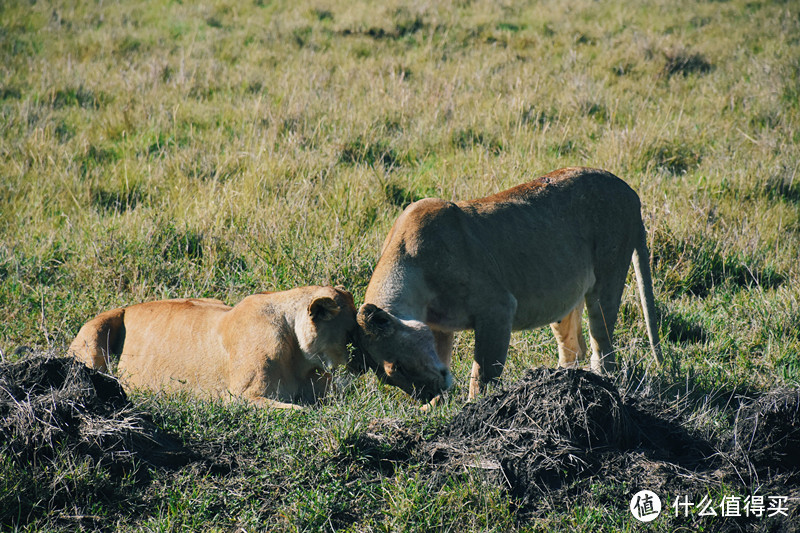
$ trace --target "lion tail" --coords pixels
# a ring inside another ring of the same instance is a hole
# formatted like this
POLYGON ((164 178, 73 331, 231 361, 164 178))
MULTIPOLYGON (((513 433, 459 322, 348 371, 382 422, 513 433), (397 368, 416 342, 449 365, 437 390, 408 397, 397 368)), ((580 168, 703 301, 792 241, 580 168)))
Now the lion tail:
POLYGON ((100 314, 82 327, 68 349, 68 353, 91 368, 107 372, 109 371, 110 356, 121 352, 125 337, 125 327, 124 320, 125 308, 117 308, 100 314))
POLYGON ((657 363, 661 364, 663 359, 661 354, 659 334, 655 320, 656 315, 655 302, 650 264, 650 257, 647 245, 646 235, 646 231, 642 223, 639 239, 633 251, 633 263, 636 276, 643 314, 652 351, 657 363))

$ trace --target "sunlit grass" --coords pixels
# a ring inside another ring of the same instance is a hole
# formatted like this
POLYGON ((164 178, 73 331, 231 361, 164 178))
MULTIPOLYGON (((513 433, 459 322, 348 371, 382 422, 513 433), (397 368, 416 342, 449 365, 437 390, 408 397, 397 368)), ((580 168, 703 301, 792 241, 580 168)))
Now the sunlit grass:
MULTIPOLYGON (((200 5, 189 2, 3 2, 0 7, 0 350, 7 355, 20 345, 63 350, 86 319, 107 308, 171 296, 213 296, 232 303, 253 292, 320 283, 343 283, 361 300, 387 230, 405 205, 424 196, 464 199, 483 196, 564 166, 605 167, 638 190, 650 239, 666 364, 659 374, 669 384, 691 379, 698 394, 739 387, 763 388, 800 381, 800 305, 798 301, 800 242, 800 18, 795 4, 733 1, 561 2, 275 2, 218 0, 200 5)), ((456 339, 455 388, 440 415, 420 415, 404 396, 364 376, 311 414, 285 415, 179 401, 155 405, 145 396, 136 401, 162 413, 164 425, 197 439, 237 438, 255 426, 268 443, 284 434, 280 449, 299 469, 282 501, 260 504, 257 489, 249 488, 218 505, 219 480, 186 476, 174 486, 156 485, 161 506, 131 521, 150 529, 249 528, 316 530, 351 497, 357 497, 364 521, 351 523, 351 530, 395 530, 419 515, 418 529, 594 528, 627 523, 624 508, 611 521, 596 507, 578 507, 541 524, 516 524, 500 494, 465 477, 430 495, 409 467, 377 485, 343 486, 338 473, 307 471, 377 416, 434 425, 464 403, 474 337, 466 332, 456 339)), ((548 329, 514 334, 505 379, 511 382, 533 365, 556 365, 555 344, 548 329)), ((625 291, 615 344, 626 365, 647 364, 649 356, 633 283, 625 291)), ((271 478, 271 472, 249 472, 248 484, 271 478)))

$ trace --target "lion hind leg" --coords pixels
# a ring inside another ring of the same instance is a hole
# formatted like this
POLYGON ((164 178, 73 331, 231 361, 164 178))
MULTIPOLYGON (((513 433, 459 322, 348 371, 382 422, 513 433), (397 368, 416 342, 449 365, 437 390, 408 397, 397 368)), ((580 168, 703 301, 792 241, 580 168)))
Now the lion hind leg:
POLYGON ((591 369, 596 372, 612 373, 616 368, 615 356, 612 345, 614 328, 618 313, 624 283, 624 279, 619 288, 607 289, 588 294, 586 299, 587 311, 589 322, 590 341, 592 346, 591 369))
POLYGON ((578 366, 579 362, 584 360, 587 352, 587 346, 584 339, 582 329, 582 318, 584 302, 580 301, 566 316, 559 321, 550 324, 558 344, 559 360, 559 367, 566 368, 574 368, 578 366))

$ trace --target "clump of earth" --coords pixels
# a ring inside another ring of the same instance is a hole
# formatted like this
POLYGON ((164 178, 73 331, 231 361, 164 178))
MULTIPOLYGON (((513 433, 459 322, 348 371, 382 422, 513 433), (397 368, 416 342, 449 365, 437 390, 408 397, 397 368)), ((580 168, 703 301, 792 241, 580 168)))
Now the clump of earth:
MULTIPOLYGON (((392 421, 377 421, 365 434, 358 436, 352 445, 376 452, 377 458, 370 459, 385 472, 387 463, 421 462, 433 488, 443 485, 449 477, 470 473, 502 488, 518 505, 518 515, 523 519, 549 514, 578 503, 619 507, 641 489, 648 489, 671 500, 680 495, 696 503, 715 489, 743 496, 754 493, 787 496, 787 517, 744 517, 697 523, 710 530, 757 531, 796 531, 800 496, 800 390, 778 390, 754 399, 743 399, 725 415, 735 420, 733 433, 718 437, 699 430, 682 413, 660 399, 635 394, 623 395, 610 380, 584 370, 540 368, 527 371, 519 381, 477 402, 468 404, 428 440, 392 421)), ((676 525, 698 519, 694 516, 674 518, 676 525)))
POLYGON ((112 377, 91 369, 71 358, 28 357, 17 361, 0 364, 0 444, 16 460, 35 462, 52 460, 58 452, 66 450, 79 457, 91 458, 96 466, 121 474, 133 468, 134 461, 156 466, 182 466, 199 457, 178 440, 159 429, 147 414, 134 409, 118 381, 112 377))
POLYGON ((567 498, 587 489, 586 484, 631 481, 659 490, 669 488, 678 473, 694 471, 714 456, 714 447, 700 436, 687 431, 668 407, 657 402, 624 398, 610 381, 593 373, 580 370, 539 368, 527 371, 522 378, 507 389, 465 407, 423 447, 433 466, 446 470, 481 469, 505 484, 510 494, 528 506, 545 496, 567 498))
POLYGON ((63 525, 68 528, 109 526, 102 519, 73 510, 91 507, 93 501, 120 502, 120 507, 132 512, 140 503, 137 488, 150 482, 152 469, 175 471, 194 464, 213 469, 225 467, 208 454, 205 445, 187 446, 178 438, 158 427, 150 414, 134 407, 116 378, 89 368, 72 358, 34 355, 16 361, 0 363, 0 448, 3 460, 14 466, 11 476, 22 476, 13 483, 14 490, 0 493, 0 527, 26 523, 30 517, 37 517, 46 509, 57 509, 70 518, 63 525))
MULTIPOLYGON (((732 430, 720 435, 701 429, 683 413, 654 395, 625 394, 606 378, 581 370, 541 368, 527 371, 520 380, 464 408, 430 437, 424 438, 417 428, 398 420, 375 420, 369 429, 341 443, 337 461, 349 470, 374 479, 393 475, 398 468, 414 467, 434 491, 452 477, 469 473, 501 488, 515 503, 520 521, 558 511, 575 504, 618 506, 643 487, 668 498, 681 495, 698 502, 707 493, 722 490, 744 496, 754 494, 787 496, 785 516, 700 521, 694 516, 673 519, 676 527, 688 524, 710 530, 753 531, 795 531, 799 529, 798 506, 800 499, 800 389, 781 389, 750 398, 739 398, 721 413, 730 420, 732 430)), ((147 475, 150 468, 175 470, 201 463, 211 470, 220 465, 221 452, 208 443, 186 443, 159 428, 149 414, 132 405, 117 380, 69 358, 34 356, 0 364, 0 445, 6 458, 30 469, 30 475, 42 478, 31 485, 56 490, 62 481, 51 479, 57 461, 84 462, 102 474, 91 487, 67 487, 51 496, 50 505, 71 505, 82 491, 102 493, 104 498, 128 501, 125 484, 147 475)), ((19 519, 0 511, 0 524, 19 519)), ((35 493, 24 512, 35 512, 35 493)), ((230 473, 233 463, 220 470, 230 473)))

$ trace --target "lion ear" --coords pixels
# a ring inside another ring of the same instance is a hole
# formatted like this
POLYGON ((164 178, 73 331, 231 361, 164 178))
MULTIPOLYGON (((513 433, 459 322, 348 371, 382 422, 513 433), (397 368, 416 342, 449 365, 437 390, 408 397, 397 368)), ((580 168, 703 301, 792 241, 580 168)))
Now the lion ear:
POLYGON ((339 306, 334 299, 328 296, 321 296, 313 299, 309 305, 308 310, 309 315, 314 322, 331 320, 332 319, 339 314, 340 310, 339 306))
POLYGON ((344 297, 344 301, 345 303, 344 307, 347 307, 355 311, 355 303, 352 295, 344 286, 340 285, 335 285, 334 289, 338 295, 344 297))
POLYGON ((372 304, 363 304, 357 313, 357 322, 367 335, 374 337, 382 337, 387 336, 394 332, 395 328, 395 319, 392 315, 372 304))

